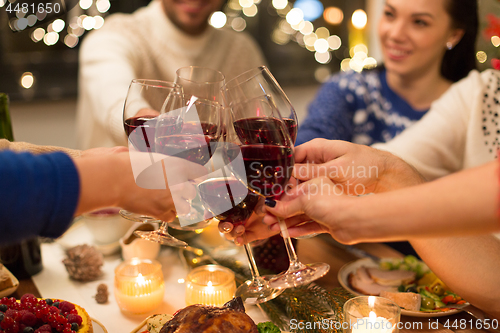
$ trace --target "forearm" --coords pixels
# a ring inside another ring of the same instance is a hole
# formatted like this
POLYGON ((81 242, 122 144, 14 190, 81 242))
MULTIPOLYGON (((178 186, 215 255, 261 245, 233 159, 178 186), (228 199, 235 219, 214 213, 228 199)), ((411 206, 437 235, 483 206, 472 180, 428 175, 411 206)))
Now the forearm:
POLYGON ((475 237, 453 238, 415 239, 410 243, 433 272, 437 274, 451 289, 465 299, 491 316, 500 320, 500 304, 498 300, 500 296, 500 254, 500 240, 493 236, 488 235, 475 237))
POLYGON ((497 212, 498 202, 498 188, 497 165, 495 161, 482 166, 455 174, 435 181, 404 189, 353 199, 346 210, 342 215, 345 220, 341 225, 345 226, 345 231, 349 238, 356 242, 369 241, 386 241, 403 240, 427 237, 440 237, 473 235, 489 233, 500 230, 497 212))
POLYGON ((100 208, 113 206, 117 206, 119 195, 119 186, 122 181, 121 177, 133 176, 122 169, 122 160, 126 154, 109 154, 111 155, 83 158, 74 161, 80 178, 80 192, 78 205, 74 215, 77 216, 85 212, 91 211, 100 208))

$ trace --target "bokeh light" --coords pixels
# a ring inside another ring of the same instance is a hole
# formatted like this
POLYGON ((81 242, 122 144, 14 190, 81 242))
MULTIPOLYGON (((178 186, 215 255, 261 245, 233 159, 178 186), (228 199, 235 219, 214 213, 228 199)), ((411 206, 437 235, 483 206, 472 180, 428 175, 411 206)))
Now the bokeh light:
POLYGON ((337 25, 341 24, 344 18, 344 16, 343 12, 340 8, 334 7, 327 7, 324 12, 323 15, 324 20, 328 23, 333 25, 337 25))
POLYGON ((314 30, 314 25, 310 22, 309 21, 305 21, 303 27, 299 30, 303 35, 307 35, 311 34, 314 30))
POLYGON ((318 63, 325 64, 329 63, 331 59, 331 55, 330 52, 326 52, 322 53, 320 52, 316 52, 314 56, 315 56, 315 59, 318 63))
POLYGON ((291 26, 298 24, 303 20, 304 16, 304 15, 301 9, 297 8, 292 8, 294 9, 290 10, 286 16, 286 20, 291 26))
POLYGON ((0 0, 0 7, 3 7, 5 5, 6 1, 7 0, 0 0))
POLYGON ((305 45, 310 47, 314 47, 314 45, 317 39, 318 39, 315 33, 312 33, 304 37, 304 43, 305 45))
POLYGON ((343 60, 342 61, 340 65, 342 71, 346 72, 350 70, 350 63, 351 59, 349 58, 347 58, 343 60))
POLYGON ((84 10, 85 10, 89 9, 92 5, 92 0, 80 0, 79 2, 79 6, 84 10))
POLYGON ((366 26, 367 22, 367 15, 365 11, 361 9, 357 9, 353 14, 351 20, 354 27, 358 29, 362 29, 366 26))
POLYGON ((327 39, 330 35, 330 34, 329 30, 325 27, 319 27, 315 32, 318 38, 320 38, 327 39))
POLYGON ((96 20, 91 16, 87 16, 82 22, 82 27, 87 30, 90 30, 94 28, 95 26, 96 20))
POLYGON ((104 25, 104 21, 105 21, 103 17, 99 16, 96 16, 94 17, 95 21, 94 29, 99 29, 104 25))
POLYGON ((30 27, 34 25, 37 21, 37 19, 36 15, 32 15, 34 14, 27 16, 28 24, 30 27))
POLYGON ((326 66, 322 66, 320 67, 319 67, 315 70, 314 75, 315 78, 318 82, 323 83, 327 81, 331 74, 330 69, 326 66))
POLYGON ((288 4, 288 0, 272 0, 272 6, 276 9, 282 9, 286 8, 288 4))
POLYGON ((26 72, 22 74, 20 81, 21 86, 26 89, 28 89, 32 87, 34 83, 34 77, 32 73, 30 72, 26 72))
POLYGON ((485 63, 486 62, 488 58, 487 55, 484 51, 481 51, 477 52, 476 56, 477 60, 481 63, 485 63))
POLYGON ((326 39, 320 38, 314 42, 314 48, 317 53, 328 53, 329 45, 326 39))
POLYGON ((290 35, 284 32, 283 30, 279 29, 274 29, 274 30, 271 35, 271 40, 275 43, 279 45, 283 45, 287 44, 290 40, 290 35))
POLYGON ((498 36, 492 36, 491 39, 492 44, 496 47, 499 47, 500 45, 500 37, 498 36))
POLYGON ((78 44, 79 40, 78 36, 71 34, 67 34, 64 39, 64 41, 65 45, 71 48, 73 48, 78 44))
POLYGON ((220 11, 217 11, 213 13, 210 19, 210 23, 213 27, 217 28, 221 28, 224 27, 227 21, 227 15, 220 11))
POLYGON ((254 3, 253 0, 239 0, 239 5, 243 8, 247 8, 251 7, 254 3))
POLYGON ((341 39, 340 37, 336 35, 331 35, 333 36, 328 37, 327 41, 328 41, 329 46, 332 50, 336 50, 339 49, 342 44, 341 39))
POLYGON ((367 57, 363 62, 363 68, 366 69, 371 69, 377 67, 377 60, 375 58, 371 57, 367 57))
POLYGON ((236 31, 240 32, 246 29, 246 20, 241 17, 237 17, 233 19, 231 23, 231 28, 236 31))
POLYGON ((31 37, 34 42, 38 42, 42 40, 45 34, 45 30, 42 28, 37 28, 32 32, 31 37))
POLYGON ((61 32, 64 29, 65 25, 65 21, 64 21, 61 19, 57 19, 53 22, 52 23, 52 27, 53 31, 57 32, 61 32))
POLYGON ((44 36, 43 40, 45 44, 49 46, 53 45, 57 43, 59 39, 59 34, 56 32, 49 32, 44 36))
POLYGON ((316 0, 299 0, 294 3, 294 8, 297 8, 302 10, 303 14, 303 19, 309 21, 313 21, 319 18, 322 14, 324 10, 323 4, 320 1, 316 0))
POLYGON ((97 10, 101 13, 104 13, 108 11, 110 9, 111 5, 109 1, 110 0, 99 0, 96 2, 96 6, 97 10))
POLYGON ((257 7, 255 4, 252 4, 251 6, 247 8, 243 8, 242 11, 244 15, 248 17, 252 17, 256 16, 258 12, 258 8, 257 7))

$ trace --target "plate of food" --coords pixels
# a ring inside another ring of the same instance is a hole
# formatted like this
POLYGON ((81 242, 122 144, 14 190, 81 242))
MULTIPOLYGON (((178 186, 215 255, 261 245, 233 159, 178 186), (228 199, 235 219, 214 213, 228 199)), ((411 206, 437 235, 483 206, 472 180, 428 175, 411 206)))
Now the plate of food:
POLYGON ((179 310, 174 315, 166 314, 158 314, 149 316, 130 333, 159 333, 188 332, 198 332, 208 330, 221 333, 246 333, 250 332, 257 333, 287 333, 280 331, 278 327, 271 322, 260 323, 256 324, 245 312, 245 309, 241 298, 235 297, 221 307, 198 305, 191 305, 179 310))
POLYGON ((19 285, 19 281, 17 279, 5 266, 0 263, 0 298, 2 298, 10 295, 16 291, 19 285))
POLYGON ((368 295, 381 296, 391 299, 401 307, 401 314, 416 317, 437 317, 455 314, 461 311, 468 303, 448 288, 424 263, 413 256, 407 256, 401 259, 388 258, 382 259, 379 264, 368 258, 360 259, 345 265, 339 270, 338 277, 339 283, 352 294, 360 296, 368 295))

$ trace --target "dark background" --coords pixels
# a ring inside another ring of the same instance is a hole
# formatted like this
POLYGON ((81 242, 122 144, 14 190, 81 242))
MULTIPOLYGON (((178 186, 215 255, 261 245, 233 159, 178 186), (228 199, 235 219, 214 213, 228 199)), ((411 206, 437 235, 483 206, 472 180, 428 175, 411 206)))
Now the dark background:
MULTIPOLYGON (((19 32, 14 32, 9 28, 6 4, 0 11, 0 91, 8 93, 12 101, 20 100, 41 100, 45 99, 54 100, 76 96, 77 92, 78 58, 78 49, 85 34, 81 38, 77 46, 72 49, 61 43, 66 31, 61 32, 59 43, 49 47, 42 42, 35 43, 31 40, 30 33, 35 27, 19 32), (37 80, 32 89, 23 89, 19 82, 23 72, 32 72, 37 80)), ((285 45, 278 45, 271 40, 270 35, 279 17, 274 11, 267 8, 272 5, 270 0, 264 0, 258 5, 259 13, 253 18, 244 17, 247 23, 246 32, 251 34, 257 41, 261 47, 266 57, 271 70, 281 84, 286 85, 297 85, 318 84, 314 77, 314 72, 318 67, 327 66, 332 73, 338 71, 342 59, 348 57, 348 49, 344 42, 340 49, 332 53, 333 59, 329 64, 323 65, 316 62, 314 58, 314 54, 292 41, 285 45)), ((342 41, 348 41, 347 25, 354 10, 365 7, 365 0, 323 0, 324 7, 333 6, 341 8, 344 12, 344 22, 338 26, 332 26, 324 23, 322 18, 313 22, 315 27, 324 26, 328 28, 331 34, 336 34, 341 37, 342 41)), ((119 12, 130 13, 140 7, 148 4, 150 0, 110 0, 111 6, 108 14, 119 12)), ((39 25, 45 29, 52 20, 39 25)))

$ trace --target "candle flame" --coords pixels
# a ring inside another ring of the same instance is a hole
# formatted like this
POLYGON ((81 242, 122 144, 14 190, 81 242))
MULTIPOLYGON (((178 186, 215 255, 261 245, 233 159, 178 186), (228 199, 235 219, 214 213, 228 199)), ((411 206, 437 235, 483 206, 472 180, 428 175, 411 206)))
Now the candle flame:
POLYGON ((369 322, 373 322, 372 323, 376 322, 377 316, 375 312, 374 311, 370 311, 369 316, 369 322))
POLYGON ((212 282, 210 281, 208 281, 207 285, 208 287, 212 287, 212 282))
POLYGON ((376 298, 374 297, 376 296, 369 296, 368 299, 368 303, 370 308, 373 308, 375 303, 376 298))

